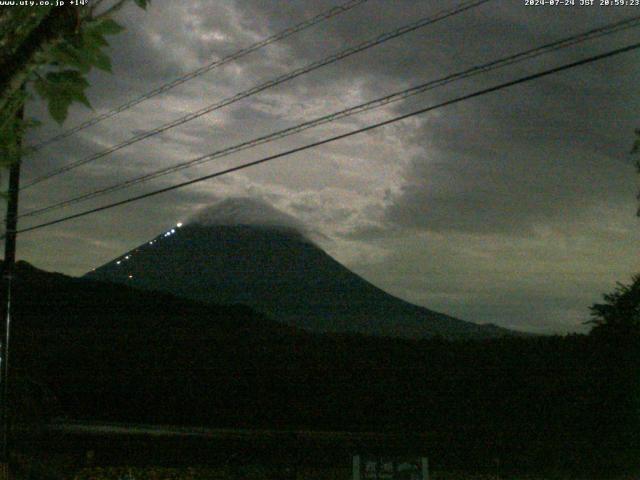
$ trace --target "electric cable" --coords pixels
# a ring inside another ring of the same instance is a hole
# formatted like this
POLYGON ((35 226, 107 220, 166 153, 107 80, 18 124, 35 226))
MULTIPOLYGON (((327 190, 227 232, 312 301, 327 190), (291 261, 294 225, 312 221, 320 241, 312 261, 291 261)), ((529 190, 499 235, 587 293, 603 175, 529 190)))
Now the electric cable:
POLYGON ((201 182, 297 153, 372 130, 441 108, 527 82, 573 68, 635 50, 640 48, 640 42, 633 44, 557 67, 509 81, 427 107, 404 114, 345 133, 326 138, 321 140, 223 170, 166 187, 101 206, 18 230, 16 233, 24 233, 36 230, 120 206, 201 182))
POLYGON ((343 59, 401 36, 479 6, 493 0, 473 0, 460 3, 455 7, 441 11, 433 15, 385 33, 302 67, 293 70, 285 74, 207 106, 201 109, 164 124, 154 129, 142 132, 122 142, 102 151, 61 167, 34 179, 20 188, 24 190, 49 179, 99 159, 145 139, 152 137, 246 98, 328 65, 335 63, 343 59))
POLYGON ((18 218, 40 215, 55 210, 117 191, 220 158, 301 132, 305 130, 390 104, 450 83, 501 68, 587 41, 640 25, 640 15, 597 28, 490 62, 406 89, 336 112, 244 142, 174 165, 167 167, 112 185, 21 214, 18 218))
POLYGON ((128 101, 106 112, 96 116, 78 125, 48 139, 40 142, 33 146, 29 147, 31 151, 36 151, 47 145, 51 144, 101 122, 171 89, 216 68, 237 60, 253 52, 278 41, 286 38, 331 18, 346 12, 369 0, 350 0, 343 4, 332 8, 302 22, 279 32, 238 51, 203 66, 128 101))

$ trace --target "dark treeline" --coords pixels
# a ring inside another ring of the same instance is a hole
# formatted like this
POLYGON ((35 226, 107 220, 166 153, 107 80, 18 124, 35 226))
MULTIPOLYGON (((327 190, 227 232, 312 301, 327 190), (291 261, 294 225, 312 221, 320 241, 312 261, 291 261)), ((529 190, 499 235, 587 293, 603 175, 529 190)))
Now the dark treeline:
POLYGON ((348 335, 313 335, 281 325, 240 306, 221 307, 192 303, 175 297, 40 272, 22 263, 16 290, 13 358, 15 384, 38 385, 51 392, 49 399, 29 400, 28 388, 19 389, 22 421, 62 414, 74 419, 225 427, 404 432, 426 432, 432 435, 428 448, 436 468, 492 469, 497 457, 506 472, 627 473, 640 467, 640 361, 638 337, 627 332, 622 336, 599 328, 597 335, 505 338, 488 341, 451 342, 440 339, 415 341, 348 335))

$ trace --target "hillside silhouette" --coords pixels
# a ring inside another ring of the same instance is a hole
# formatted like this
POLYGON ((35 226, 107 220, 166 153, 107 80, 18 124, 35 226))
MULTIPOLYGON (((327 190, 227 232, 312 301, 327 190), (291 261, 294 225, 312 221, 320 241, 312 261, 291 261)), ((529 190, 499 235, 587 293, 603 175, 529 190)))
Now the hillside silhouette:
POLYGON ((638 383, 637 343, 623 349, 588 336, 505 338, 479 341, 407 340, 348 334, 311 334, 279 323, 243 306, 218 306, 128 287, 44 272, 22 262, 17 267, 12 358, 13 374, 46 385, 56 398, 56 408, 42 408, 42 415, 62 415, 79 420, 243 428, 334 430, 429 433, 434 441, 426 446, 439 466, 492 470, 494 458, 500 458, 504 469, 516 471, 625 472, 637 465, 638 427, 636 397, 628 394, 638 383))

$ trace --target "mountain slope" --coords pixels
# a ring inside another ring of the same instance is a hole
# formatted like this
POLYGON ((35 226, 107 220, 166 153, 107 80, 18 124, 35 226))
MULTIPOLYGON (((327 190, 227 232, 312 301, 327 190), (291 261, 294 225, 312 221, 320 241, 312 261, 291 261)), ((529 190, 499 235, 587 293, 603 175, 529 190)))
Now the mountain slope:
POLYGON ((270 226, 226 225, 207 226, 193 224, 165 233, 87 274, 87 278, 124 283, 145 289, 163 291, 195 300, 221 304, 245 304, 278 320, 294 326, 321 332, 354 332, 394 337, 423 338, 438 335, 449 338, 476 338, 502 336, 510 331, 491 326, 481 326, 413 305, 388 294, 350 271, 293 229, 270 226))

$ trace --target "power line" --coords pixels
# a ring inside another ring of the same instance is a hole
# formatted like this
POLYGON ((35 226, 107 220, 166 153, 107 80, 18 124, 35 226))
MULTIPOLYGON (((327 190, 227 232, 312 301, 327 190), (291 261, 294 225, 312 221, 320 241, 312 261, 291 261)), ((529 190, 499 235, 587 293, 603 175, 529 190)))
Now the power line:
POLYGON ((472 0, 464 2, 453 8, 443 10, 433 15, 385 33, 300 68, 295 69, 285 74, 241 92, 151 130, 143 132, 107 149, 59 168, 35 179, 23 186, 23 190, 49 179, 104 157, 121 149, 181 125, 241 100, 328 65, 411 32, 479 6, 493 0, 472 0))
POLYGON ((269 156, 220 171, 149 192, 105 205, 22 229, 15 233, 24 233, 103 211, 187 186, 248 168, 257 165, 359 134, 444 107, 530 81, 573 68, 634 50, 640 48, 640 42, 633 44, 574 62, 523 77, 465 95, 431 106, 427 107, 380 122, 349 132, 331 137, 269 156))
POLYGON ((101 122, 156 96, 216 68, 237 60, 251 53, 271 44, 284 39, 324 21, 348 11, 369 0, 350 0, 343 4, 332 8, 302 22, 277 33, 220 59, 214 61, 146 93, 132 99, 109 111, 94 117, 80 124, 57 135, 38 143, 30 148, 33 152, 45 146, 60 140, 101 122))
POLYGON ((367 111, 423 93, 434 88, 520 62, 590 40, 615 33, 622 30, 637 27, 640 23, 640 16, 636 16, 615 23, 600 27, 525 51, 515 54, 431 81, 367 102, 336 112, 281 130, 247 141, 168 167, 125 181, 24 213, 19 218, 38 215, 117 191, 198 165, 295 134, 314 127, 367 111))

